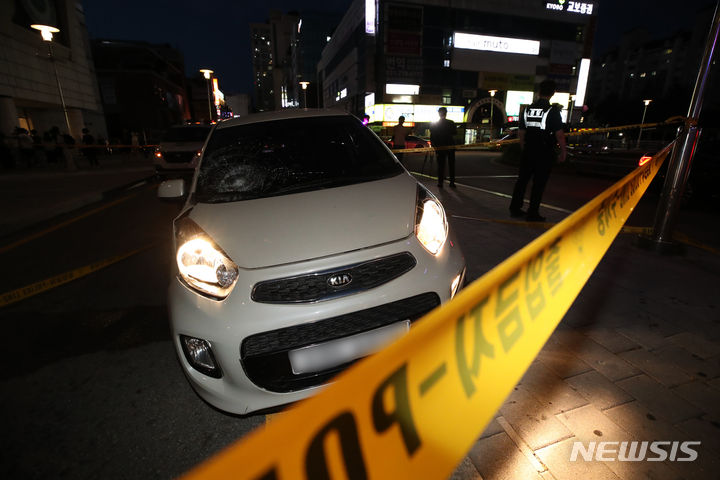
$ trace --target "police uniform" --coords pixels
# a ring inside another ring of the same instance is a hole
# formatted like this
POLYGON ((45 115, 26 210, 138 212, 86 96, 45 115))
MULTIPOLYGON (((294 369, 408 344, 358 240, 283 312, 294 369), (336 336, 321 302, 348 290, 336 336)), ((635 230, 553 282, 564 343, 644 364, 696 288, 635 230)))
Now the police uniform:
POLYGON ((522 152, 518 178, 515 185, 510 206, 510 211, 513 216, 518 216, 523 213, 522 209, 526 188, 529 181, 533 177, 533 184, 530 196, 530 203, 527 212, 528 218, 534 220, 543 219, 539 215, 539 208, 542 196, 555 158, 556 132, 563 129, 562 119, 557 108, 552 107, 547 99, 540 98, 526 108, 520 120, 519 130, 525 130, 524 146, 522 152))

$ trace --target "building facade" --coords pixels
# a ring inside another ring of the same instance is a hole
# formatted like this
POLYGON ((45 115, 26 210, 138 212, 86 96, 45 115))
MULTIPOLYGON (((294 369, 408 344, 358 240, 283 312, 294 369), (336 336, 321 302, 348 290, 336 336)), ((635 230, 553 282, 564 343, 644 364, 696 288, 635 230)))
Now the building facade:
POLYGON ((61 0, 36 0, 28 3, 12 0, 0 0, 0 106, 0 132, 7 136, 18 126, 29 130, 36 129, 42 133, 54 126, 80 140, 82 128, 88 127, 95 136, 107 136, 106 129, 85 20, 85 16, 80 2, 61 0), (31 28, 33 24, 49 25, 59 29, 50 43, 42 40, 40 32, 31 28), (65 101, 67 116, 63 110, 61 98, 65 101))
MULTIPOLYGON (((623 34, 614 48, 596 58, 592 65, 593 74, 588 87, 589 104, 599 123, 636 123, 640 120, 645 100, 653 101, 647 110, 647 121, 660 121, 676 115, 686 115, 712 21, 713 9, 708 7, 697 12, 691 29, 678 31, 655 39, 646 30, 636 29, 623 34)), ((716 89, 706 89, 704 111, 717 110, 720 94, 716 89)), ((711 67, 708 85, 712 85, 718 70, 716 61, 711 67)), ((717 115, 711 115, 713 121, 717 115)))
POLYGON ((271 10, 269 18, 266 23, 250 23, 250 37, 251 55, 253 67, 253 98, 256 111, 266 111, 298 106, 298 75, 296 50, 298 45, 297 40, 298 36, 299 16, 295 11, 285 14, 277 10, 271 10))
POLYGON ((497 135, 499 127, 518 118, 521 106, 531 103, 536 86, 544 79, 556 80, 559 94, 552 100, 567 109, 571 94, 582 97, 589 67, 598 2, 581 2, 521 0, 419 0, 408 2, 385 0, 355 0, 324 50, 318 68, 324 107, 336 106, 356 114, 368 113, 373 123, 391 127, 402 114, 422 135, 428 124, 437 118, 437 109, 441 106, 448 108, 448 117, 469 126, 466 141, 474 141, 490 135, 491 126, 497 135))
POLYGON ((167 44, 152 44, 144 42, 135 42, 98 39, 93 41, 93 52, 98 80, 109 133, 114 142, 125 143, 131 136, 133 131, 142 139, 153 143, 168 126, 185 123, 190 116, 185 79, 183 54, 167 44))

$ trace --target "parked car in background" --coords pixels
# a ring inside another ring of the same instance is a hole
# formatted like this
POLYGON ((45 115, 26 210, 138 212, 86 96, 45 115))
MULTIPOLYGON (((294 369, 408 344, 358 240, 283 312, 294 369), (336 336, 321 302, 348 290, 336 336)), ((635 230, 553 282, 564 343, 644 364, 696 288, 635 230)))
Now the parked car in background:
POLYGON ((183 125, 170 127, 164 134, 154 154, 154 163, 157 174, 164 177, 191 173, 196 168, 205 141, 211 129, 210 125, 183 125))
POLYGON ((440 201, 404 169, 373 132, 350 114, 308 110, 286 110, 244 116, 219 123, 210 134, 191 185, 179 178, 161 183, 159 197, 187 196, 186 204, 174 223, 174 272, 168 298, 172 337, 183 371, 196 392, 212 406, 241 415, 300 400, 312 394, 344 368, 408 331, 413 321, 454 296, 464 283, 465 261, 440 201))

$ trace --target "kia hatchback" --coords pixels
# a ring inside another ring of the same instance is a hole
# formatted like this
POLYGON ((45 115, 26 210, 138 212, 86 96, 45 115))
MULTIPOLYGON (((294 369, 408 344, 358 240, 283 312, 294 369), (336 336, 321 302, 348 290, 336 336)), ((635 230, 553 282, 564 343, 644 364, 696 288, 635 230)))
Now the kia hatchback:
POLYGON ((343 369, 407 332, 415 320, 452 297, 464 283, 465 262, 439 200, 404 169, 382 141, 353 115, 323 111, 287 110, 246 116, 219 123, 210 134, 191 185, 180 179, 163 182, 158 193, 162 197, 188 196, 184 208, 174 222, 175 271, 169 290, 169 309, 173 341, 183 369, 191 385, 203 399, 219 409, 242 415, 299 400, 313 393, 343 369))

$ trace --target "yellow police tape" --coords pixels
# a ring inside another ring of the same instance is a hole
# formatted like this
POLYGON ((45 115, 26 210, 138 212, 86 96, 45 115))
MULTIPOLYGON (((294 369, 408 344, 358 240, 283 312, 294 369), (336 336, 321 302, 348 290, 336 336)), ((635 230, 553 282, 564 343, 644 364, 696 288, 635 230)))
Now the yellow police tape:
POLYGON ((403 338, 345 372, 322 392, 299 405, 187 474, 186 479, 388 478, 447 478, 478 437, 558 324, 613 241, 667 155, 669 147, 466 288, 451 301, 427 314, 403 338))
MULTIPOLYGON (((576 131, 566 132, 564 137, 573 137, 607 133, 641 128, 648 129, 666 125, 688 122, 690 119, 680 116, 673 116, 662 122, 635 124, 612 127, 590 128, 576 131)), ((414 153, 431 152, 443 150, 461 150, 490 147, 499 149, 501 146, 519 143, 519 140, 517 139, 501 140, 449 146, 409 148, 401 149, 392 149, 392 153, 414 153)))
POLYGON ((83 277, 153 247, 157 243, 153 243, 142 247, 90 264, 52 277, 11 291, 0 294, 0 307, 4 307, 49 290, 83 277))

